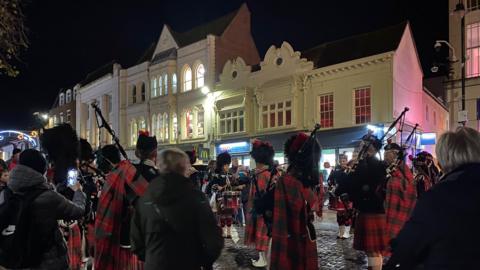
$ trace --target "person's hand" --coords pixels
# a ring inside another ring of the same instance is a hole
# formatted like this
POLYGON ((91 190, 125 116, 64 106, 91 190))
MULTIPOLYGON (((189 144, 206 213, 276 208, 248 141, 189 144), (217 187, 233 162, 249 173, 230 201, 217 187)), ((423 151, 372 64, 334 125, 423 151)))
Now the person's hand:
POLYGON ((76 192, 77 191, 81 191, 83 190, 82 186, 78 180, 75 185, 71 186, 69 186, 72 190, 76 192))

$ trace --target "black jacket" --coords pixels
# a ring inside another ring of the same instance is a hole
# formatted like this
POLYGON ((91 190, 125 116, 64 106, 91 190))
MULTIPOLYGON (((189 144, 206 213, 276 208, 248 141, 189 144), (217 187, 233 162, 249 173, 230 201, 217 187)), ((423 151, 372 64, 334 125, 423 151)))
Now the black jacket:
POLYGON ((131 233, 132 249, 145 263, 145 270, 162 269, 198 269, 202 266, 211 265, 219 256, 224 244, 220 229, 217 224, 208 201, 202 192, 195 188, 189 179, 177 174, 169 173, 155 178, 150 184, 145 194, 137 201, 135 214, 132 220, 131 233))
POLYGON ((386 166, 378 159, 372 157, 368 157, 361 161, 360 161, 355 171, 348 176, 348 187, 345 189, 353 202, 353 206, 362 213, 381 214, 385 213, 384 204, 384 196, 382 193, 382 186, 385 182, 386 176, 386 166))
POLYGON ((461 167, 448 174, 436 185, 422 196, 418 201, 411 217, 398 236, 392 243, 393 254, 386 269, 413 269, 417 266, 423 264, 423 269, 430 270, 479 269, 478 260, 480 256, 480 235, 477 231, 480 223, 480 183, 479 178, 480 164, 470 164, 461 167))
POLYGON ((45 177, 31 168, 21 165, 17 165, 11 174, 8 186, 12 191, 20 193, 36 189, 44 189, 45 191, 38 196, 31 204, 33 216, 32 221, 36 230, 36 236, 42 243, 43 250, 39 250, 42 258, 40 265, 32 265, 32 268, 55 270, 60 269, 68 269, 68 261, 67 246, 59 227, 58 220, 75 220, 80 218, 84 215, 85 209, 85 194, 80 191, 74 192, 73 198, 73 202, 51 189, 51 187, 46 181, 45 177))

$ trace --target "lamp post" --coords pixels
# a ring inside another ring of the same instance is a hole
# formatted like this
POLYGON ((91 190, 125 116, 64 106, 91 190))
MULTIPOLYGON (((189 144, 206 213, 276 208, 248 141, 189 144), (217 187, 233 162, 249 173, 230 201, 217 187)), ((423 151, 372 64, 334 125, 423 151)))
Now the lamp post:
MULTIPOLYGON (((462 101, 461 106, 462 104, 462 111, 465 115, 465 109, 466 111, 465 104, 465 78, 466 74, 465 69, 465 35, 465 16, 466 12, 464 7, 463 0, 459 0, 459 1, 455 8, 454 13, 461 18, 461 85, 462 101)), ((466 119, 461 119, 464 121, 459 121, 464 125, 465 125, 466 119)))

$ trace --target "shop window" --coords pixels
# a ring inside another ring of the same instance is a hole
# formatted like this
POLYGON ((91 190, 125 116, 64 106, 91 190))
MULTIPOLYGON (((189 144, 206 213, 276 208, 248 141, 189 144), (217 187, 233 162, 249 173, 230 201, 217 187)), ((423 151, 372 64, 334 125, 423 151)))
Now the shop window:
POLYGON ((354 93, 355 107, 355 122, 356 124, 360 124, 369 123, 371 120, 371 92, 370 87, 367 87, 363 88, 355 89, 354 93))
POLYGON ((192 138, 193 136, 193 115, 191 111, 189 110, 185 112, 185 128, 184 126, 185 133, 185 137, 188 138, 192 138))
POLYGON ((220 134, 232 134, 236 133, 243 132, 245 131, 244 118, 244 111, 242 110, 233 110, 235 111, 221 112, 219 113, 220 123, 220 134))
POLYGON ((319 96, 319 105, 320 119, 320 123, 322 128, 328 128, 333 127, 334 123, 334 121, 333 94, 327 94, 319 96))

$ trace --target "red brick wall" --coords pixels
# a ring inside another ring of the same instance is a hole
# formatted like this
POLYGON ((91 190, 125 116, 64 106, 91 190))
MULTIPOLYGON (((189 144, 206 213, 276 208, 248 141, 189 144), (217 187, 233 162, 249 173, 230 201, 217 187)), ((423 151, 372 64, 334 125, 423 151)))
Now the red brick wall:
POLYGON ((252 36, 251 33, 251 25, 250 12, 245 4, 240 7, 240 8, 237 14, 225 31, 222 36, 216 39, 215 48, 215 56, 216 80, 222 71, 224 65, 229 59, 233 59, 240 56, 249 65, 259 64, 260 60, 260 57, 252 36))

